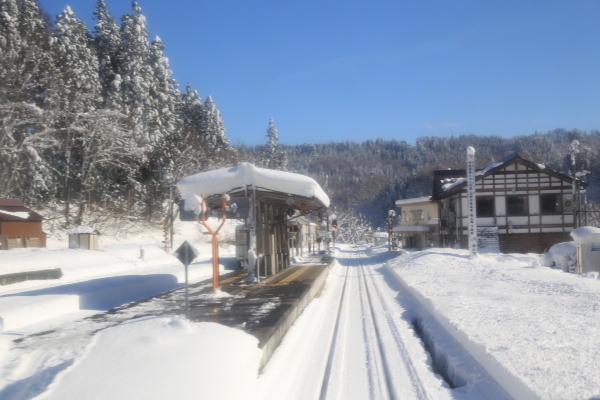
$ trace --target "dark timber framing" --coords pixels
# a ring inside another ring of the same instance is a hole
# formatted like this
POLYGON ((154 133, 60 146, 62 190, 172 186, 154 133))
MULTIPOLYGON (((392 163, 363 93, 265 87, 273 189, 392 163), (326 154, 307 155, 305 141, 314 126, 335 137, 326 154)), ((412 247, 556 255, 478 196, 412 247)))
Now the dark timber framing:
MULTIPOLYGON (((504 252, 529 253, 542 253, 555 243, 571 240, 569 233, 576 227, 575 214, 577 207, 573 203, 573 178, 526 159, 517 152, 481 170, 476 178, 476 197, 494 197, 494 215, 476 218, 478 226, 498 226, 500 250, 504 252), (542 194, 557 194, 561 201, 559 212, 542 213, 540 199, 542 194), (523 196, 525 200, 524 212, 511 214, 506 201, 512 196, 523 196)), ((458 245, 464 249, 467 245, 466 180, 459 180, 467 175, 464 170, 436 170, 434 174, 434 180, 432 200, 438 202, 440 221, 441 244, 446 247, 458 245)), ((587 185, 575 179, 575 190, 587 185)))

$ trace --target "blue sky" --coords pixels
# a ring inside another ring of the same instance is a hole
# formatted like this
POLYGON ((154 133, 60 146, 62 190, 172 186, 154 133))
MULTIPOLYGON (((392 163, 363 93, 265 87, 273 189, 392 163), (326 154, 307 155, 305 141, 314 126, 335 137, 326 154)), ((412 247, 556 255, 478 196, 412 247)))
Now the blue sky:
MULTIPOLYGON (((348 140, 361 141, 378 138, 414 141, 417 137, 471 134, 510 137, 561 128, 587 130, 600 129, 600 1, 501 1, 301 0, 193 0, 139 0, 152 36, 161 36, 175 76, 183 90, 189 81, 203 98, 210 94, 220 110, 231 142, 251 145, 263 143, 269 119, 273 117, 282 142, 290 144, 348 140)), ((54 18, 67 4, 92 30, 95 0, 40 0, 41 6, 54 18)), ((130 0, 105 0, 116 21, 131 10, 130 0)))

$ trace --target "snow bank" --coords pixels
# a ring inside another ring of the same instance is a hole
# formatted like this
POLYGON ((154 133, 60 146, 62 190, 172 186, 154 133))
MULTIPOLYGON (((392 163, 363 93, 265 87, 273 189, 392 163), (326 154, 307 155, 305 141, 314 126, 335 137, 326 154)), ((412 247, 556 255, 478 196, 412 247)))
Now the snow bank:
POLYGON ((519 394, 519 384, 524 386, 525 392, 530 390, 538 397, 546 399, 580 399, 597 397, 600 392, 600 379, 597 372, 600 368, 600 344, 597 339, 597 333, 600 328, 600 282, 592 279, 584 279, 572 274, 560 274, 539 265, 539 255, 482 255, 471 261, 466 251, 443 248, 410 253, 389 261, 387 266, 400 276, 407 286, 421 297, 427 308, 435 315, 442 315, 447 322, 448 330, 453 336, 464 339, 461 343, 471 343, 471 353, 484 366, 486 358, 489 365, 502 367, 488 370, 492 374, 500 372, 504 380, 494 376, 499 382, 515 381, 518 385, 504 386, 516 398, 527 398, 527 394, 519 394))
MULTIPOLYGON (((249 186, 307 197, 315 197, 326 207, 330 205, 330 200, 318 183, 311 178, 303 175, 287 172, 258 168, 251 164, 243 162, 234 167, 204 172, 186 177, 177 182, 177 186, 184 199, 194 199, 194 196, 203 194, 207 196, 229 192, 235 189, 243 189, 249 186)), ((186 209, 193 209, 186 204, 186 209)))
POLYGON ((78 310, 79 310, 79 296, 75 295, 41 295, 37 296, 22 296, 0 297, 0 331, 13 330, 37 322, 78 310))
POLYGON ((570 234, 576 242, 581 244, 586 243, 600 243, 600 228, 588 226, 582 227, 573 230, 570 234))
MULTIPOLYGON (((140 245, 126 245, 104 246, 101 251, 92 251, 76 249, 63 249, 59 250, 46 248, 30 249, 16 249, 3 252, 0 258, 0 274, 5 274, 61 268, 63 275, 62 282, 78 278, 121 272, 128 270, 142 268, 154 265, 175 265, 180 262, 174 257, 155 246, 143 246, 145 256, 144 260, 140 259, 140 245)), ((9 285, 0 288, 0 292, 13 289, 15 285, 9 285)), ((56 281, 49 281, 50 285, 56 281)))
POLYGON ((547 267, 555 266, 561 268, 564 272, 569 272, 570 268, 576 264, 577 260, 576 251, 577 253, 577 244, 574 242, 562 242, 564 243, 559 243, 552 246, 547 253, 542 256, 542 264, 547 267))
POLYGON ((133 321, 99 332, 85 354, 70 367, 59 374, 48 390, 36 399, 42 400, 61 399, 111 399, 120 400, 141 399, 148 400, 181 399, 242 399, 255 397, 257 371, 262 353, 258 346, 258 340, 252 336, 239 330, 212 323, 191 323, 179 317, 160 317, 133 321))

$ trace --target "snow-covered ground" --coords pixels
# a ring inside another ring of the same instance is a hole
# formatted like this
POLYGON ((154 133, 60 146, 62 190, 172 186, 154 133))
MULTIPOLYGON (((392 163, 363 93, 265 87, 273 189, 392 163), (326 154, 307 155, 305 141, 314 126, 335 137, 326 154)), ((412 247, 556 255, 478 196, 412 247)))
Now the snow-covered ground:
MULTIPOLYGON (((600 396, 600 346, 595 336, 600 327, 600 281, 593 275, 581 277, 541 265, 539 255, 482 254, 472 261, 464 250, 432 249, 420 252, 388 252, 386 247, 341 246, 323 292, 305 309, 260 375, 257 371, 261 355, 255 338, 241 331, 211 323, 191 323, 173 315, 130 319, 126 312, 99 320, 79 319, 97 310, 77 310, 45 320, 0 333, 0 397, 14 400, 39 399, 162 399, 166 398, 257 399, 317 399, 321 394, 340 302, 342 306, 332 360, 332 373, 327 380, 327 398, 379 398, 386 391, 382 379, 386 368, 392 372, 390 390, 405 398, 458 399, 500 398, 507 393, 516 398, 586 399, 600 396), (363 295, 369 290, 373 303, 369 307, 363 295), (378 329, 365 324, 372 314, 378 329), (341 302, 346 273, 350 276, 341 302), (382 337, 378 345, 374 336, 382 337)), ((55 290, 66 282, 72 285, 105 278, 117 283, 130 277, 172 275, 180 285, 183 267, 164 253, 144 265, 139 258, 139 242, 104 247, 99 258, 85 258, 79 267, 58 249, 8 252, 12 256, 23 252, 40 263, 58 261, 66 271, 63 284, 52 281, 37 281, 1 287, 0 301, 30 301, 20 303, 25 314, 45 314, 46 295, 63 300, 63 311, 75 308, 72 297, 80 293, 59 293, 55 290), (91 275, 78 270, 88 267, 97 271, 91 275)), ((202 253, 196 277, 209 277, 208 247, 202 253)), ((158 302, 147 304, 148 309, 165 306, 158 302)), ((95 302, 108 304, 99 293, 95 302)), ((158 284, 148 291, 162 290, 158 284)))
POLYGON ((472 261, 464 250, 431 249, 423 252, 413 253, 388 261, 385 265, 470 352, 506 388, 514 388, 512 395, 532 393, 544 399, 586 399, 600 396, 600 342, 597 335, 600 330, 600 282, 595 274, 584 276, 564 272, 558 268, 542 267, 539 255, 499 254, 480 255, 472 261))
MULTIPOLYGON (((66 236, 50 240, 47 248, 14 249, 0 252, 0 274, 4 274, 60 268, 64 276, 55 280, 31 280, 0 287, 0 331, 13 330, 51 318, 74 312, 78 315, 105 310, 133 301, 140 300, 182 286, 185 282, 185 269, 178 259, 164 251, 162 243, 162 231, 155 229, 117 236, 103 235, 100 239, 100 251, 69 249, 66 236)), ((212 277, 210 236, 203 235, 198 223, 190 222, 177 222, 174 249, 187 240, 199 250, 200 255, 188 268, 188 278, 191 283, 212 277)), ((228 272, 236 267, 233 246, 225 244, 220 247, 221 271, 228 272)), ((236 222, 232 220, 223 231, 225 239, 234 228, 236 222)))

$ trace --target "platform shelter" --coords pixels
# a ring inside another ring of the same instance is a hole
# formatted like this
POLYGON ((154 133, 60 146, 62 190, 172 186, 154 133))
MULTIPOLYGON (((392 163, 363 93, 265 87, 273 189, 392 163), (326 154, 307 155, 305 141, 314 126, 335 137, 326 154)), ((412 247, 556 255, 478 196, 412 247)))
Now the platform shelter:
POLYGON ((293 173, 259 168, 249 163, 241 163, 234 167, 204 172, 183 178, 176 184, 185 202, 185 209, 198 215, 202 212, 201 197, 204 196, 204 212, 214 216, 224 215, 228 218, 240 219, 250 231, 250 250, 254 250, 257 255, 257 276, 261 277, 273 275, 288 267, 290 262, 290 227, 298 217, 314 215, 315 221, 321 212, 321 219, 326 214, 330 201, 318 183, 310 177, 293 173), (222 209, 223 193, 228 198, 226 211, 222 209))

